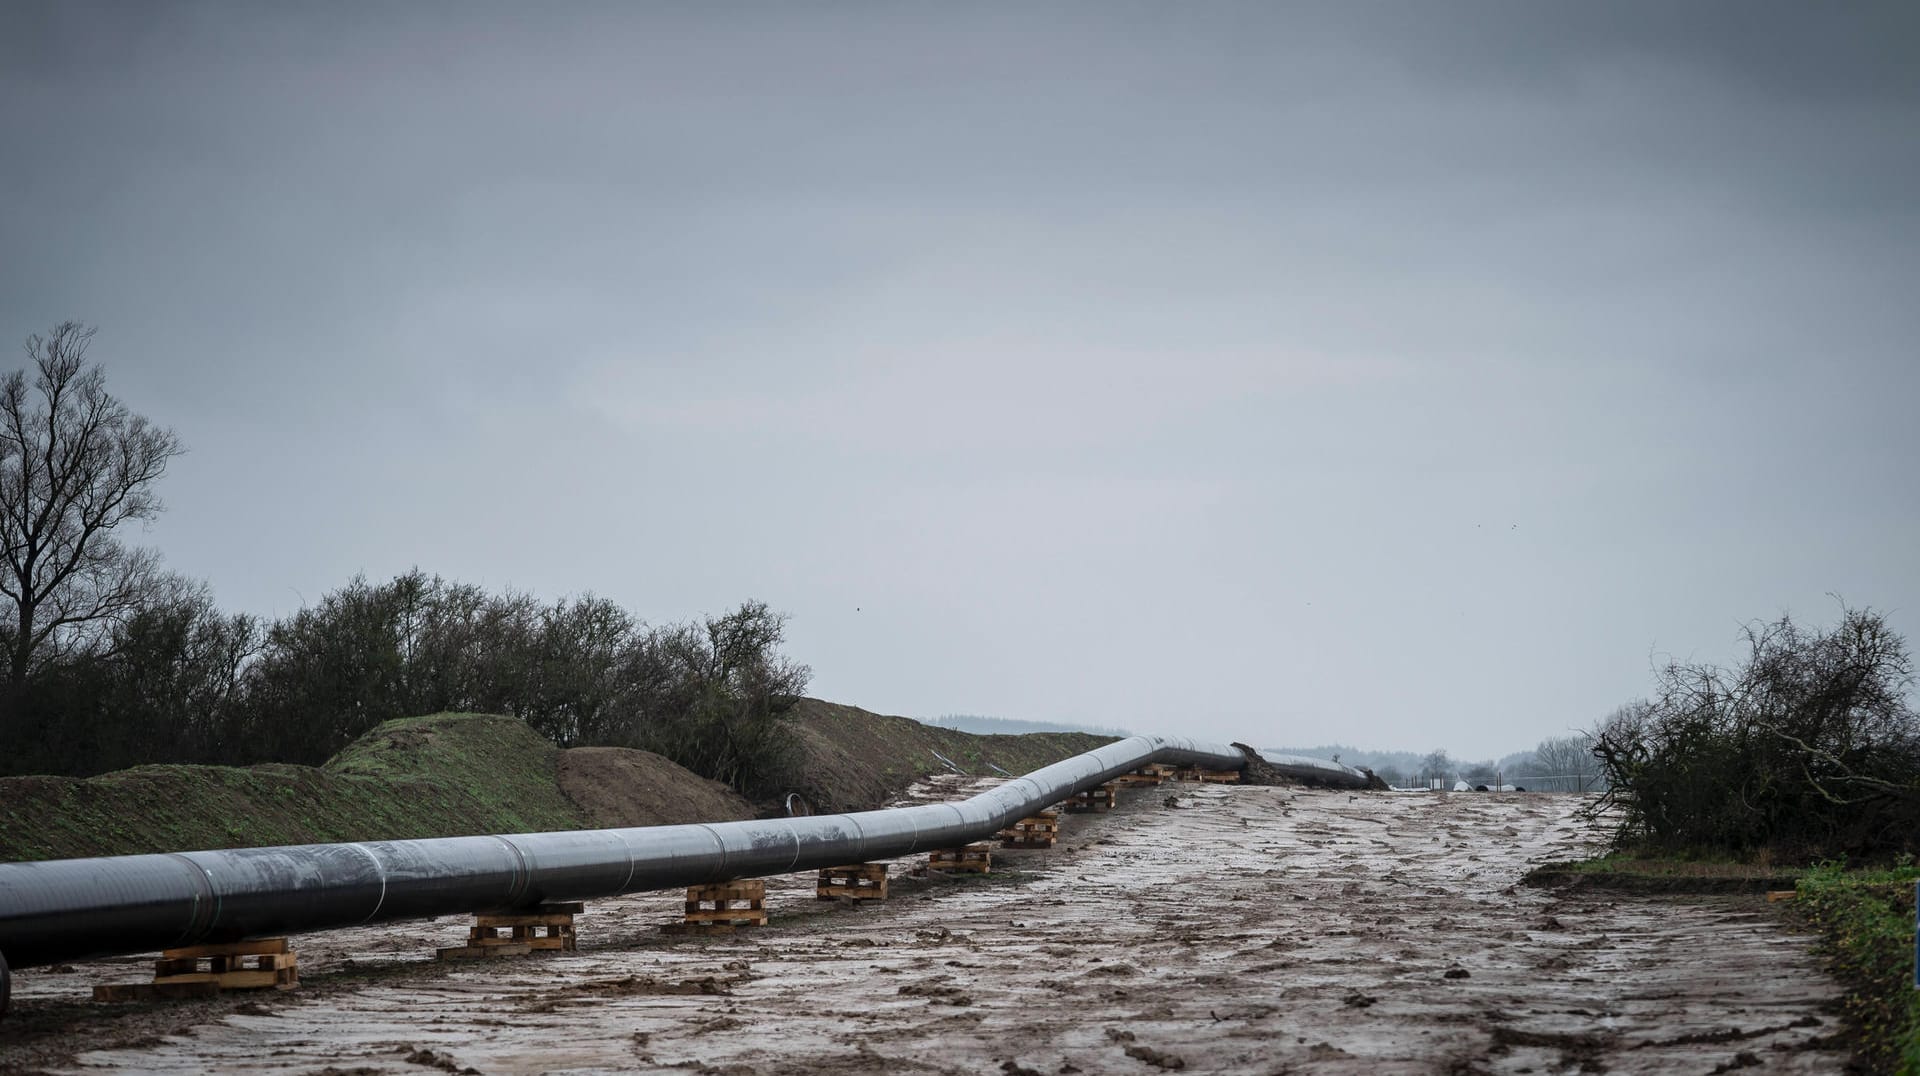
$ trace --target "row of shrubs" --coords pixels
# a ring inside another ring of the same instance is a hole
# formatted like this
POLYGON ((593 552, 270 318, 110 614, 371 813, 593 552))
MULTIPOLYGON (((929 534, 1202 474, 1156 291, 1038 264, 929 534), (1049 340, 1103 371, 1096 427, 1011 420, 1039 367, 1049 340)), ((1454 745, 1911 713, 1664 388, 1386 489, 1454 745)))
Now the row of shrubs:
POLYGON ((644 747, 752 794, 776 782, 791 749, 781 715, 805 689, 811 672, 782 655, 784 618, 758 602, 689 622, 650 626, 610 601, 590 596, 545 603, 519 593, 496 594, 414 570, 383 584, 358 579, 277 622, 220 612, 201 587, 176 586, 114 625, 96 645, 43 662, 12 701, 5 772, 85 775, 153 761, 240 764, 268 761, 316 764, 387 719, 446 711, 512 714, 561 746, 610 745, 644 747))

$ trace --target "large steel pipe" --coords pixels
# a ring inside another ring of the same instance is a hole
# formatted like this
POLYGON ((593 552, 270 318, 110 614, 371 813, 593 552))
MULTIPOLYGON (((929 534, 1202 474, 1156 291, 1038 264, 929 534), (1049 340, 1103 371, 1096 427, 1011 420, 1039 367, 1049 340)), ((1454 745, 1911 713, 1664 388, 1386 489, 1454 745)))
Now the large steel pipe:
POLYGON ((1194 764, 1217 769, 1243 769, 1247 757, 1232 746, 1141 735, 1052 764, 962 801, 851 814, 688 825, 238 849, 0 864, 0 977, 8 963, 16 967, 402 919, 503 909, 767 875, 905 855, 980 840, 1077 792, 1151 762, 1194 764))
POLYGON ((1300 755, 1262 752, 1260 756, 1266 767, 1287 776, 1310 782, 1317 782, 1337 787, 1365 788, 1370 784, 1366 772, 1337 762, 1300 755))

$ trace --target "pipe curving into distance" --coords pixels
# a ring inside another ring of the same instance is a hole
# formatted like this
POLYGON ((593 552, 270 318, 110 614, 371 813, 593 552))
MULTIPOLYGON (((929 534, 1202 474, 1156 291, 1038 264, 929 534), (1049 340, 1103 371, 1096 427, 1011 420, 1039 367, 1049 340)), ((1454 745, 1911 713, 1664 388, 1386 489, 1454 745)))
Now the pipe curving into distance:
POLYGON ((498 910, 762 876, 900 856, 976 841, 1083 790, 1152 762, 1194 764, 1222 770, 1245 768, 1247 756, 1234 747, 1179 738, 1136 736, 1063 760, 961 801, 858 813, 702 824, 202 851, 0 864, 0 990, 4 990, 7 963, 20 967, 392 920, 498 910))
POLYGON ((1259 757, 1266 767, 1292 778, 1344 788, 1367 788, 1369 783, 1366 773, 1358 769, 1333 761, 1293 754, 1261 753, 1259 757))

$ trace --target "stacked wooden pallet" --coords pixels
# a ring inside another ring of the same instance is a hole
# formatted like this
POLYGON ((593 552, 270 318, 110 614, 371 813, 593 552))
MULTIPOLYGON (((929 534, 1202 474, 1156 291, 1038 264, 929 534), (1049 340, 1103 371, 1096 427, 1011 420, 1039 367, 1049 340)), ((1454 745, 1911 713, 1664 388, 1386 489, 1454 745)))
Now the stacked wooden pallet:
POLYGON ((765 882, 759 878, 711 885, 689 887, 686 894, 684 922, 664 928, 675 933, 729 933, 739 928, 765 926, 769 920, 765 907, 765 882))
POLYGON ((984 842, 977 842, 958 848, 933 850, 929 855, 928 869, 932 871, 989 873, 991 860, 990 844, 984 842))
POLYGON ((470 929, 468 945, 438 949, 438 955, 441 960, 493 958, 528 955, 537 951, 573 952, 577 948, 574 917, 584 911, 583 903, 548 903, 523 911, 477 914, 470 929))
POLYGON ((1058 811, 1044 811, 1037 815, 1019 820, 998 833, 1004 847, 1022 849, 1041 849, 1054 847, 1058 839, 1059 830, 1058 811))
POLYGON ((1070 813, 1102 812, 1110 810, 1117 803, 1117 786, 1112 783, 1108 783, 1077 793, 1064 802, 1065 809, 1070 813))
POLYGON ((93 989, 94 1001, 146 1000, 159 997, 205 996, 233 990, 292 989, 298 986, 297 954, 289 948, 285 937, 175 948, 163 950, 152 983, 112 984, 96 985, 93 989))
POLYGON ((1118 776, 1111 783, 1120 787, 1158 787, 1173 777, 1175 768, 1159 764, 1151 764, 1129 773, 1118 776))
POLYGON ((815 893, 818 900, 830 900, 844 897, 856 900, 883 900, 887 897, 888 868, 886 863, 862 863, 820 869, 815 893))

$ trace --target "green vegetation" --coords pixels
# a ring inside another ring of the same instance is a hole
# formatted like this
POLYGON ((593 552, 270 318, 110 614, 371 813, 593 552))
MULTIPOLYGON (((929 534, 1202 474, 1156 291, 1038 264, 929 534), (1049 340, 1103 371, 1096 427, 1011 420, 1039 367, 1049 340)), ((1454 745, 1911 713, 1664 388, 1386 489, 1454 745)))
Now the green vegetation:
POLYGON ((554 776, 560 752, 516 718, 444 714, 386 722, 321 768, 276 764, 248 767, 172 765, 144 766, 89 778, 29 777, 0 780, 0 861, 300 843, 390 839, 581 828, 588 820, 561 790, 554 776))
POLYGON ((1750 894, 1791 889, 1806 869, 1779 866, 1762 860, 1743 860, 1721 855, 1647 857, 1629 853, 1618 852, 1586 861, 1545 863, 1528 872, 1524 884, 1540 886, 1568 886, 1653 894, 1750 894))
POLYGON ((1797 886, 1800 909, 1821 932, 1823 948, 1850 992, 1846 1000, 1848 1015, 1863 1034, 1858 1055, 1870 1070, 1920 1076, 1920 991, 1914 986, 1915 885, 1920 879, 1920 869, 1909 865, 1892 869, 1847 871, 1840 864, 1824 864, 1806 873, 1797 886))
POLYGON ((1720 855, 1682 856, 1651 858, 1624 852, 1613 852, 1595 859, 1548 865, 1561 872, 1597 875, 1628 875, 1659 878, 1750 879, 1799 878, 1808 868, 1779 867, 1762 860, 1742 860, 1720 855))
POLYGON ((589 596, 546 604, 518 594, 497 595, 414 570, 381 585, 359 579, 272 625, 220 613, 202 590, 175 588, 58 657, 41 663, 0 708, 15 729, 18 749, 0 760, 0 772, 85 775, 152 762, 240 764, 278 762, 318 765, 385 721, 431 713, 468 712, 517 716, 558 747, 613 746, 646 749, 749 794, 770 793, 795 746, 783 716, 811 674, 781 654, 785 619, 759 602, 684 624, 647 625, 610 602, 589 596))

